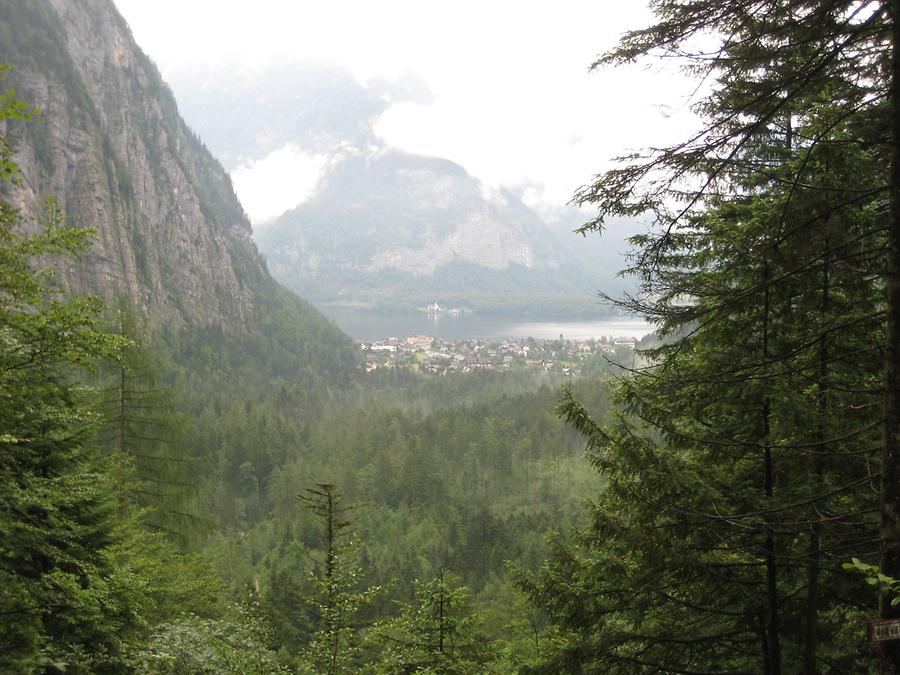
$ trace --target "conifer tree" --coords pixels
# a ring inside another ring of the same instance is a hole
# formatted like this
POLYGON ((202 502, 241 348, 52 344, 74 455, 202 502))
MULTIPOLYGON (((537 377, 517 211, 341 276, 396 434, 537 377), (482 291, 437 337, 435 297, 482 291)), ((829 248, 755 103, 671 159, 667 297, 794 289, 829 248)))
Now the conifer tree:
POLYGON ((103 384, 99 409, 104 421, 97 438, 112 455, 129 482, 120 486, 120 495, 128 498, 133 505, 147 510, 148 523, 174 536, 183 536, 196 520, 189 512, 189 501, 195 490, 196 464, 186 452, 181 440, 181 422, 176 413, 170 389, 159 382, 158 369, 147 346, 147 331, 126 298, 118 297, 113 309, 114 325, 112 331, 123 339, 124 346, 115 360, 111 360, 101 372, 103 384))
POLYGON ((315 592, 308 600, 315 612, 317 626, 302 660, 313 672, 334 675, 351 671, 354 660, 359 652, 357 617, 361 609, 370 604, 381 591, 379 587, 360 589, 361 568, 358 562, 358 548, 355 542, 347 539, 351 522, 346 517, 347 508, 343 503, 343 496, 333 484, 318 484, 297 497, 298 502, 311 511, 320 523, 323 555, 322 568, 310 576, 315 592))
POLYGON ((624 414, 605 429, 570 395, 564 399, 560 412, 590 438, 592 458, 608 482, 595 505, 593 526, 581 536, 582 550, 560 543, 542 574, 521 583, 569 636, 551 662, 562 671, 590 667, 625 673, 654 668, 676 672, 840 672, 857 670, 871 658, 862 634, 867 596, 840 571, 848 550, 874 555, 878 549, 877 497, 880 406, 893 395, 880 384, 883 363, 884 279, 890 276, 885 218, 890 147, 885 135, 892 19, 885 3, 773 1, 722 3, 657 1, 658 24, 629 34, 598 65, 631 60, 649 54, 680 58, 717 84, 697 106, 709 124, 684 143, 629 160, 578 193, 580 203, 599 205, 601 215, 583 230, 601 229, 604 215, 651 214, 656 227, 637 239, 631 270, 642 280, 641 292, 616 303, 656 322, 671 342, 649 353, 651 365, 622 382, 617 397, 624 414), (699 36, 720 41, 713 49, 691 51, 689 46, 699 36))
POLYGON ((415 581, 415 600, 414 604, 400 603, 400 615, 381 624, 375 630, 375 641, 381 645, 382 653, 375 667, 375 672, 399 675, 409 673, 457 674, 485 672, 491 657, 490 643, 480 632, 481 620, 478 614, 468 612, 466 606, 468 589, 460 585, 457 577, 441 568, 438 577, 428 582, 415 581))

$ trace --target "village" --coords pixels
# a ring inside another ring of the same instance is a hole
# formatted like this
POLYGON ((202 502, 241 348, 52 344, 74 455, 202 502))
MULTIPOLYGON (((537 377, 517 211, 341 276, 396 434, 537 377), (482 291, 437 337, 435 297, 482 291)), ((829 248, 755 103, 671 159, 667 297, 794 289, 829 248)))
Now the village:
POLYGON ((358 342, 366 357, 366 373, 381 369, 411 369, 430 374, 443 375, 454 373, 467 373, 480 370, 506 371, 525 369, 541 370, 567 376, 578 376, 588 364, 620 363, 629 367, 634 361, 634 351, 638 341, 633 337, 605 337, 587 340, 568 340, 561 337, 555 340, 517 339, 491 340, 476 339, 460 340, 446 340, 431 336, 411 336, 404 338, 390 338, 379 340, 358 342))

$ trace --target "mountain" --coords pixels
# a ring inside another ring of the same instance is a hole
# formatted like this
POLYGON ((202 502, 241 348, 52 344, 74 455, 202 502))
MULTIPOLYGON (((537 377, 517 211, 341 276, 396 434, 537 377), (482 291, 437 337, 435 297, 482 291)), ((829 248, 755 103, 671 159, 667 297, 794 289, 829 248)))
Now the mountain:
POLYGON ((502 189, 489 192, 460 166, 446 160, 385 150, 370 154, 350 154, 340 159, 323 177, 314 196, 261 231, 258 239, 274 274, 287 285, 322 302, 419 307, 433 300, 448 304, 484 305, 492 295, 523 291, 520 302, 527 303, 524 292, 530 286, 561 293, 574 291, 560 272, 566 261, 559 243, 547 226, 511 192, 502 189))
POLYGON ((283 148, 295 148, 310 156, 325 158, 312 191, 297 176, 293 186, 295 207, 253 233, 276 279, 319 304, 408 309, 436 302, 482 310, 526 312, 598 312, 594 291, 611 280, 621 264, 597 266, 569 232, 558 234, 509 189, 487 187, 457 164, 443 158, 414 155, 387 146, 375 131, 378 118, 392 103, 408 101, 427 103, 431 93, 413 77, 360 84, 352 74, 335 65, 300 62, 253 70, 237 67, 176 73, 172 83, 186 115, 230 169, 245 172, 283 148))
POLYGON ((277 274, 290 279, 291 270, 315 274, 324 266, 371 272, 392 269, 421 276, 432 275, 442 266, 458 260, 497 270, 516 265, 531 269, 560 267, 559 244, 539 218, 507 190, 487 195, 479 183, 460 166, 443 159, 411 155, 395 151, 382 151, 374 155, 350 156, 341 160, 324 178, 317 192, 309 201, 279 217, 259 238, 277 274))
POLYGON ((6 198, 27 214, 38 214, 44 197, 56 197, 71 225, 96 228, 96 244, 88 255, 59 273, 66 286, 78 291, 98 294, 108 299, 123 294, 159 328, 178 326, 260 337, 263 325, 274 331, 273 315, 286 317, 278 340, 289 353, 317 354, 340 370, 354 363, 350 341, 308 304, 275 284, 252 240, 250 224, 236 196, 227 173, 180 117, 173 95, 148 57, 137 47, 127 25, 110 0, 15 0, 0 4, 0 62, 15 66, 7 78, 21 99, 41 109, 41 120, 11 123, 3 130, 16 149, 24 180, 6 198))

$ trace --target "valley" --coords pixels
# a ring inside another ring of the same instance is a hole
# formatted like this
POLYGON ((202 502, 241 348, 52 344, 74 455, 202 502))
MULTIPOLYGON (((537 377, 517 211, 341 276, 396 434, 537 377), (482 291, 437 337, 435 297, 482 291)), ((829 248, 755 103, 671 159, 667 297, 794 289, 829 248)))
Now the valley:
POLYGON ((9 0, 0 8, 0 672, 44 675, 101 673, 270 675, 553 673, 900 673, 900 666, 900 413, 900 8, 870 1, 722 3, 687 0, 498 10, 493 5, 222 3, 127 0, 9 0), (649 92, 666 98, 668 118, 690 113, 695 130, 675 129, 630 107, 649 92), (644 67, 660 61, 686 64, 674 78, 644 67), (688 99, 671 93, 696 75, 688 99), (162 71, 153 58, 184 58, 162 71))
MULTIPOLYGON (((61 247, 39 264, 56 272, 59 286, 37 287, 49 298, 59 288, 85 298, 78 330, 100 330, 67 365, 85 383, 83 392, 57 404, 91 420, 78 435, 77 460, 59 465, 63 476, 100 475, 88 497, 103 506, 96 526, 108 543, 47 557, 49 588, 21 583, 15 596, 0 595, 5 612, 27 614, 7 628, 0 669, 38 673, 43 655, 72 664, 73 672, 183 672, 203 668, 218 672, 321 672, 322 610, 315 595, 330 545, 320 539, 320 518, 302 507, 297 497, 326 485, 353 507, 345 519, 355 547, 347 560, 356 578, 340 592, 380 587, 358 610, 343 669, 381 671, 392 650, 369 644, 402 604, 416 602, 417 582, 455 578, 447 593, 469 594, 456 611, 478 625, 479 669, 514 670, 524 658, 511 639, 529 642, 515 580, 520 571, 534 570, 546 554, 545 534, 582 523, 581 501, 596 491, 599 479, 582 457, 583 441, 553 414, 560 387, 584 375, 614 372, 601 350, 581 353, 581 343, 507 339, 500 348, 482 341, 434 341, 435 355, 401 352, 424 367, 399 367, 397 344, 378 340, 362 349, 333 322, 268 276, 282 264, 258 254, 227 174, 176 112, 176 104, 152 63, 132 44, 126 24, 106 0, 74 4, 44 0, 0 9, 0 59, 17 65, 8 75, 21 100, 40 105, 43 117, 32 121, 7 113, 4 127, 24 182, 4 182, 3 195, 22 212, 15 230, 39 242, 41 197, 54 195, 68 224, 81 232, 86 253, 61 247), (102 593, 102 606, 117 611, 116 625, 100 627, 103 610, 27 613, 23 598, 77 604, 82 592, 102 593), (80 591, 68 556, 92 571, 80 591), (245 644, 255 658, 236 658, 223 644, 245 644), (88 33, 101 42, 95 53, 86 49, 88 33), (55 622, 59 616, 80 632, 62 631, 55 622), (56 45, 47 53, 31 50, 34 44, 56 45), (454 367, 459 358, 479 367, 454 367)), ((406 171, 441 179, 474 203, 476 231, 490 217, 516 219, 484 201, 477 184, 460 168, 435 159, 383 155, 386 170, 362 176, 397 176, 393 189, 406 191, 406 171)), ((502 276, 507 253, 521 266, 515 292, 529 308, 527 283, 535 258, 542 226, 507 194, 506 205, 525 214, 521 233, 498 232, 480 260, 502 276)), ((458 322, 457 329, 508 331, 509 314, 414 315, 417 320, 458 322)), ((20 464, 3 466, 0 494, 7 495, 17 473, 34 471, 20 441, 4 436, 4 452, 20 464)), ((606 385, 599 380, 574 383, 596 405, 606 406, 606 385)), ((430 242, 452 231, 457 218, 447 209, 430 242)), ((5 542, 5 555, 31 550, 24 538, 5 542)), ((0 528, 16 527, 17 514, 2 510, 0 528)), ((448 260, 469 245, 458 234, 448 260)), ((33 386, 27 378, 15 387, 21 400, 33 386)), ((7 326, 18 321, 15 307, 5 306, 7 326)), ((0 565, 4 579, 16 579, 17 569, 0 565)), ((22 239, 23 257, 38 246, 22 239)), ((354 188, 338 181, 335 197, 354 188)), ((407 202, 426 205, 431 198, 423 194, 407 202)), ((395 331, 404 323, 381 313, 395 331)), ((41 433, 23 426, 20 435, 41 433)))

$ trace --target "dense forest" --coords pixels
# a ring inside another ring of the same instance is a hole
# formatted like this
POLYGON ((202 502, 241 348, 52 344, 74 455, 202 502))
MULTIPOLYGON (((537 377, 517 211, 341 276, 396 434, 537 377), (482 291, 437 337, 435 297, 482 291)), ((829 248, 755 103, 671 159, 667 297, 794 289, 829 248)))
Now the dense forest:
MULTIPOLYGON (((654 0, 655 24, 627 34, 594 68, 653 58, 672 60, 706 81, 695 106, 705 126, 681 143, 628 157, 578 192, 575 200, 598 211, 582 232, 602 231, 605 218, 648 217, 653 228, 632 240, 631 269, 640 290, 608 302, 654 323, 658 333, 628 365, 597 361, 572 382, 541 371, 479 372, 434 376, 403 370, 364 372, 352 342, 280 288, 254 298, 252 320, 241 326, 144 319, 129 294, 105 302, 67 286, 53 270, 91 251, 97 232, 70 223, 52 198, 36 216, 0 199, 0 671, 14 673, 814 673, 900 672, 900 640, 867 641, 868 623, 900 618, 900 26, 900 1, 850 0, 654 0)), ((38 132, 0 139, 0 193, 7 196, 25 181, 13 146, 38 132)), ((47 123, 11 89, 0 98, 4 131, 47 123)))

